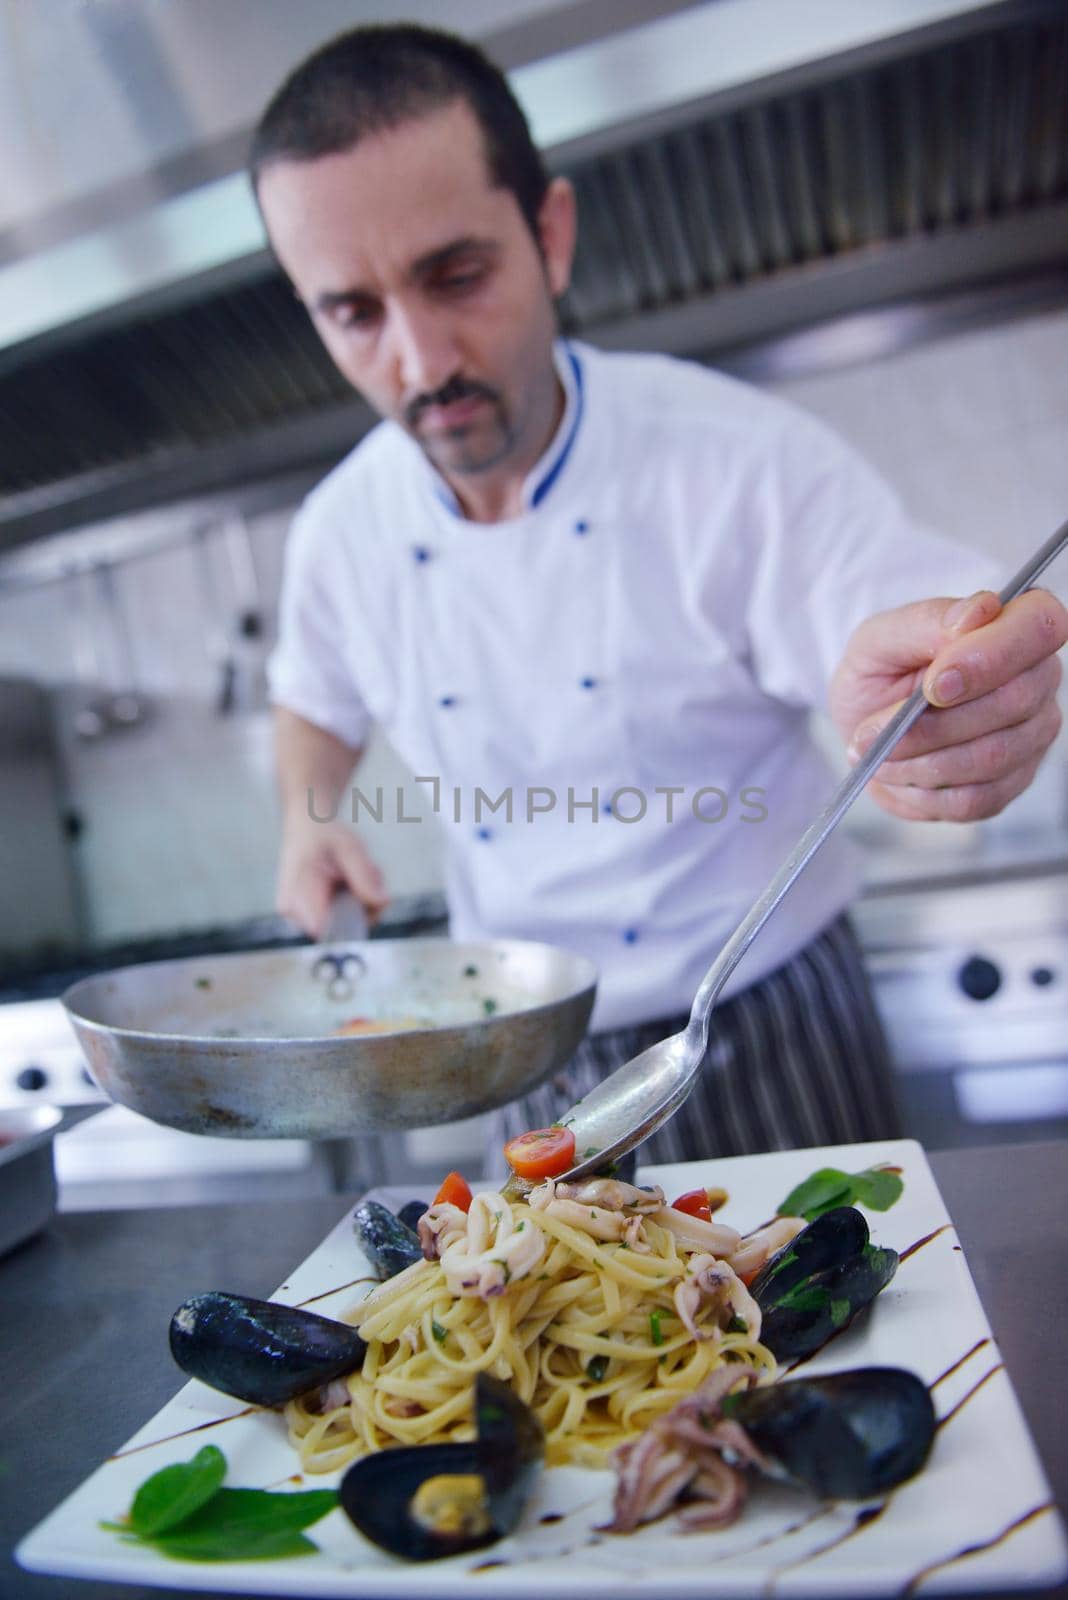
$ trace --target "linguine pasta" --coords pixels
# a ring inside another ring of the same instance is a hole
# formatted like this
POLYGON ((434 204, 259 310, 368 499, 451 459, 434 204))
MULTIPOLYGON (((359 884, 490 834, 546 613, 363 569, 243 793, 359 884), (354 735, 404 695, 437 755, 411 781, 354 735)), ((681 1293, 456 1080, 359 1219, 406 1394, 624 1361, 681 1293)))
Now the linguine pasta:
MULTIPOLYGON (((437 1443, 471 1438, 470 1396, 473 1377, 482 1370, 507 1381, 537 1416, 545 1430, 547 1462, 603 1466, 617 1447, 632 1440, 724 1363, 739 1362, 773 1376, 776 1360, 759 1341, 759 1313, 746 1320, 719 1300, 696 1293, 698 1269, 713 1260, 649 1214, 627 1221, 625 1238, 598 1238, 568 1219, 568 1205, 537 1203, 537 1191, 528 1202, 476 1196, 470 1222, 455 1206, 436 1206, 439 1258, 417 1262, 370 1292, 347 1316, 369 1346, 361 1370, 285 1407, 290 1436, 306 1473, 331 1473, 361 1455, 397 1444, 437 1443), (468 1237, 481 1229, 478 1251, 468 1237)), ((601 1211, 611 1233, 612 1214, 601 1211)))

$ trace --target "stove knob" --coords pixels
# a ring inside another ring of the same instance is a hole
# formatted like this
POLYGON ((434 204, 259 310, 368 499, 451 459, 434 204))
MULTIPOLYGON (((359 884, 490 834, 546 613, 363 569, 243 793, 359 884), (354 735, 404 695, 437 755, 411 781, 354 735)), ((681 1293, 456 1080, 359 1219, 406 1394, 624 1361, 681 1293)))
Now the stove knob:
POLYGON ((957 978, 961 990, 973 1000, 984 1001, 992 997, 1001 986, 1002 976, 998 967, 992 961, 980 956, 972 956, 963 964, 958 973, 957 978))
POLYGON ((20 1089, 28 1091, 38 1091, 44 1089, 48 1082, 48 1075, 40 1066, 30 1065, 23 1068, 17 1075, 16 1084, 20 1089))

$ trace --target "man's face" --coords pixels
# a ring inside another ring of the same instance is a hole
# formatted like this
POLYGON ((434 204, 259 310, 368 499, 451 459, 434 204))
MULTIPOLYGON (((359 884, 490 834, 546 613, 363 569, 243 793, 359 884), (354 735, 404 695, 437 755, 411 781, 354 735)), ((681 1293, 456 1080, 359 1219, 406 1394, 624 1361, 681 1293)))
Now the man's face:
POLYGON ((282 161, 268 166, 260 180, 260 204, 276 254, 297 289, 338 369, 380 414, 399 422, 446 477, 529 467, 545 443, 545 423, 555 392, 551 351, 555 328, 552 299, 566 287, 572 243, 568 194, 562 205, 559 180, 546 199, 540 251, 511 190, 492 186, 480 126, 466 102, 458 101, 361 141, 353 150, 308 162, 282 161))

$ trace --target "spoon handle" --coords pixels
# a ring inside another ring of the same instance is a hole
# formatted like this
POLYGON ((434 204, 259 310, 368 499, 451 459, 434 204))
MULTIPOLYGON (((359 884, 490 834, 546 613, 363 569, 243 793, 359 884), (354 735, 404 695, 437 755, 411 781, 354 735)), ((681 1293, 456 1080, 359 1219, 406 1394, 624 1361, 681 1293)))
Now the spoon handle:
MULTIPOLYGON (((921 687, 906 700, 869 749, 851 770, 716 956, 696 993, 686 1031, 688 1043, 699 1044, 702 1051, 707 1042, 709 1015, 724 984, 790 888, 844 816, 876 770, 924 712, 928 704, 921 687)), ((1029 588, 1068 544, 1068 520, 1062 524, 1006 585, 999 597, 1003 606, 1029 588)))

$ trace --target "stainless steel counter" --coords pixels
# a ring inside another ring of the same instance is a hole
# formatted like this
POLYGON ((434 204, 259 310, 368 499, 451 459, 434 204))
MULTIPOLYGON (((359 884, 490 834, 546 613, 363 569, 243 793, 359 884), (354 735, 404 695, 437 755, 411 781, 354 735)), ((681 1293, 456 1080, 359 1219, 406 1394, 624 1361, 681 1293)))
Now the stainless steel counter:
MULTIPOLYGON (((167 1352, 165 1330, 183 1285, 213 1281, 245 1294, 266 1295, 312 1250, 352 1202, 340 1196, 291 1203, 61 1215, 37 1238, 0 1261, 0 1474, 0 1597, 9 1600, 178 1600, 183 1592, 45 1578, 20 1572, 10 1554, 18 1539, 176 1392, 180 1380, 167 1352)), ((932 1168, 957 1228, 979 1291, 1061 1509, 1068 1508, 1068 1436, 1064 1424, 1064 1355, 1068 1300, 1068 1143, 947 1152, 931 1156, 932 1168)))

